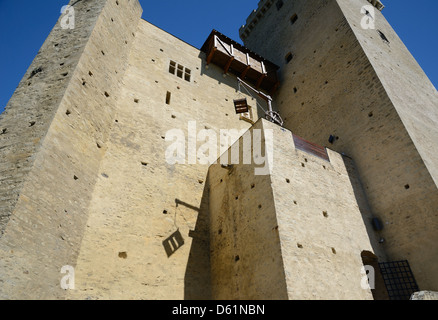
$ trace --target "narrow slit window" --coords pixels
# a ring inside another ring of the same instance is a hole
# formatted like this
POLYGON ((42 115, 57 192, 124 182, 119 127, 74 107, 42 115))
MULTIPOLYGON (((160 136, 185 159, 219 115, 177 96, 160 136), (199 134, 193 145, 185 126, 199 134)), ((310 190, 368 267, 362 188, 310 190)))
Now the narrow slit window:
POLYGON ((172 61, 170 61, 169 69, 169 73, 173 74, 174 76, 176 69, 176 62, 172 61))
POLYGON ((167 91, 166 98, 166 104, 169 105, 170 105, 171 97, 171 92, 167 91))
POLYGON ((283 6, 284 2, 283 4, 283 0, 279 0, 279 2, 278 0, 276 4, 277 10, 280 10, 283 6))
POLYGON ((287 64, 293 59, 293 55, 290 51, 285 57, 286 64, 287 64))

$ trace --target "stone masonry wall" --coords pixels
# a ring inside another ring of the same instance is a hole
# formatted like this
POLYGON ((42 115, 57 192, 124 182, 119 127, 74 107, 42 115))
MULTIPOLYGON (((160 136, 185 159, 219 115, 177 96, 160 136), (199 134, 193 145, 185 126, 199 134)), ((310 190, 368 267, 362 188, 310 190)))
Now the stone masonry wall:
MULTIPOLYGON (((283 261, 276 210, 271 178, 270 174, 259 175, 255 174, 256 165, 254 161, 254 145, 249 149, 253 154, 251 163, 243 164, 244 138, 242 138, 232 147, 239 146, 240 163, 225 168, 218 164, 211 166, 209 172, 210 218, 211 260, 211 274, 213 299, 222 300, 288 300, 285 268, 283 261)), ((254 141, 258 129, 263 145, 265 142, 264 130, 266 125, 265 120, 260 120, 244 135, 254 141)), ((261 155, 267 155, 266 150, 262 144, 261 155)), ((273 136, 277 143, 279 136, 273 136)), ((229 153, 234 152, 230 149, 229 153)))
POLYGON ((61 28, 60 19, 44 43, 7 105, 4 112, 0 116, 0 140, 2 156, 0 166, 1 178, 0 201, 0 237, 2 236, 19 196, 26 175, 32 167, 35 160, 35 153, 39 149, 62 99, 95 24, 105 1, 96 2, 92 7, 79 2, 73 6, 78 14, 75 20, 77 27, 73 30, 66 30, 61 28))
POLYGON ((291 132, 264 120, 260 120, 252 129, 272 130, 274 139, 273 158, 269 163, 270 175, 255 175, 255 165, 236 165, 231 168, 224 168, 217 164, 210 168, 210 194, 211 254, 213 297, 219 299, 290 299, 294 300, 333 299, 373 299, 371 292, 361 288, 362 251, 380 253, 378 247, 374 249, 370 239, 374 234, 368 230, 358 205, 353 187, 350 183, 350 177, 341 155, 328 149, 330 162, 305 152, 295 149, 291 132))
POLYGON ((391 39, 388 45, 375 30, 367 34, 359 28, 360 7, 370 2, 363 0, 284 1, 282 8, 270 0, 271 5, 244 39, 249 48, 281 66, 280 75, 282 85, 273 100, 284 119, 286 128, 308 140, 328 147, 330 162, 295 149, 291 132, 261 119, 253 128, 273 129, 275 135, 274 162, 270 164, 270 176, 253 176, 254 166, 211 167, 201 160, 208 155, 214 160, 252 126, 235 114, 233 99, 246 97, 253 110, 253 120, 260 118, 255 99, 237 91, 237 79, 213 65, 206 66, 203 52, 141 19, 142 8, 137 0, 70 1, 75 9, 76 28, 64 31, 58 22, 16 90, 0 120, 0 299, 372 299, 371 291, 360 289, 361 252, 371 252, 381 259, 408 259, 421 290, 436 290, 438 192, 436 182, 436 91, 379 12, 379 28, 391 39), (184 164, 169 164, 165 153, 175 142, 175 131, 183 136, 184 164), (75 266, 76 288, 67 292, 60 288, 61 266, 75 266), (384 223, 383 232, 373 232, 370 218, 379 217, 384 223), (203 134, 209 135, 218 150, 206 149, 203 134), (173 62, 183 70, 181 77, 168 71, 173 62), (328 144, 329 135, 335 136, 334 144, 328 144), (355 160, 350 162, 341 152, 355 160), (285 60, 292 53, 292 61, 285 60))
MULTIPOLYGON (((103 160, 98 171, 98 180, 88 212, 90 216, 82 243, 76 270, 76 290, 70 292, 69 298, 76 299, 205 299, 211 299, 208 193, 205 187, 208 183, 208 165, 199 161, 204 152, 196 153, 205 142, 200 131, 211 130, 215 133, 219 151, 221 144, 221 129, 247 130, 251 124, 239 119, 234 109, 233 100, 241 96, 237 91, 237 80, 233 75, 223 76, 223 70, 214 65, 206 66, 204 53, 147 22, 142 20, 138 27, 129 59, 129 67, 123 80, 123 88, 118 101, 114 124, 103 160), (166 142, 166 136, 170 130, 181 130, 185 164, 169 164, 166 160, 166 150, 175 143, 175 138, 169 135, 166 142), (190 82, 169 72, 170 60, 191 70, 190 82), (194 164, 189 157, 189 124, 195 121, 194 129, 199 140, 196 144, 194 164)), ((255 107, 255 101, 247 96, 249 104, 255 107)), ((213 162, 217 159, 219 153, 213 156, 213 162)))
POLYGON ((274 98, 287 128, 306 139, 345 154, 354 160, 372 214, 383 222, 384 228, 378 236, 385 240, 383 247, 389 260, 409 260, 420 288, 434 290, 438 284, 435 269, 437 258, 437 234, 438 190, 434 181, 435 171, 436 143, 433 139, 436 126, 436 91, 380 12, 376 10, 378 25, 390 40, 389 44, 383 41, 377 30, 364 30, 359 26, 364 15, 360 13, 361 7, 370 3, 366 0, 344 1, 323 0, 319 1, 284 1, 284 6, 278 10, 274 4, 259 20, 245 39, 246 46, 281 66, 282 85, 274 98), (294 58, 288 63, 285 58, 290 51, 294 58), (328 141, 330 136, 336 137, 332 145, 328 141))
POLYGON ((60 288, 61 267, 65 265, 75 266, 88 214, 87 210, 98 174, 98 168, 106 147, 106 141, 114 121, 115 106, 122 78, 126 67, 127 57, 141 13, 138 1, 71 1, 75 9, 75 30, 64 30, 57 24, 14 95, 1 121, 8 129, 5 136, 11 143, 13 138, 21 141, 3 150, 12 167, 20 157, 24 163, 21 184, 16 184, 19 197, 15 205, 8 205, 10 220, 0 241, 0 297, 7 299, 62 299, 66 292, 60 288), (5 152, 18 147, 20 151, 9 155, 5 152), (34 70, 41 67, 41 71, 28 80, 34 70), (36 120, 31 129, 27 120, 36 120), (18 146, 25 144, 27 149, 18 146))

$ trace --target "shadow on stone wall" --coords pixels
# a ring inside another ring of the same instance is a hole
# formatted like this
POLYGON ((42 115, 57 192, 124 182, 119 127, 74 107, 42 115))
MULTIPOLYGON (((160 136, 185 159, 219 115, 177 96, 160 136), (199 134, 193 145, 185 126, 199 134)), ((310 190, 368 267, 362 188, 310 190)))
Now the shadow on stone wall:
POLYGON ((179 230, 178 228, 178 230, 165 240, 163 242, 163 246, 165 250, 168 257, 168 258, 174 254, 180 247, 184 245, 184 240, 179 230))
POLYGON ((211 276, 210 253, 209 211, 209 192, 208 188, 209 184, 209 177, 207 174, 207 177, 196 224, 195 229, 196 230, 190 231, 189 236, 193 239, 186 270, 184 284, 184 296, 185 300, 211 300, 212 295, 211 290, 211 276))
POLYGON ((357 167, 353 159, 349 157, 344 155, 343 158, 348 174, 350 182, 352 186, 354 194, 362 216, 370 242, 374 252, 377 256, 380 261, 385 261, 387 258, 386 253, 382 244, 380 240, 382 239, 380 233, 374 229, 372 221, 375 217, 371 208, 368 201, 364 187, 360 179, 360 175, 357 169, 357 167))

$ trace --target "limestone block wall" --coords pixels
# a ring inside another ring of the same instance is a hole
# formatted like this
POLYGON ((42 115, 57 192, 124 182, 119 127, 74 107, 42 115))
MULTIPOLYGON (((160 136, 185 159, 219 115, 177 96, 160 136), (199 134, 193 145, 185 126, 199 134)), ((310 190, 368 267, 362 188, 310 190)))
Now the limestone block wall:
MULTIPOLYGON (((229 167, 223 167, 219 164, 211 166, 209 172, 209 189, 211 256, 212 298, 219 300, 288 300, 287 286, 279 233, 279 224, 276 214, 276 207, 270 174, 256 175, 254 170, 257 166, 253 161, 249 164, 243 164, 243 137, 235 145, 239 144, 240 164, 235 164, 229 167)), ((262 138, 261 143, 265 143, 264 129, 266 125, 265 120, 260 120, 244 135, 254 139, 254 130, 259 130, 262 138)), ((264 145, 261 146, 262 154, 266 154, 264 145)), ((276 143, 280 137, 274 136, 276 143)))
POLYGON ((376 11, 376 30, 364 30, 356 23, 360 16, 361 1, 356 0, 352 2, 337 1, 358 41, 363 49, 384 90, 403 125, 402 129, 408 137, 402 139, 406 144, 409 140, 409 146, 397 151, 393 161, 401 169, 391 176, 392 186, 391 191, 393 196, 403 190, 400 185, 405 185, 406 193, 388 203, 385 199, 388 194, 372 194, 371 199, 376 203, 376 210, 389 225, 387 236, 393 242, 387 249, 389 255, 394 259, 399 259, 403 256, 408 256, 420 287, 426 290, 436 290, 438 286, 436 268, 438 261, 437 233, 438 221, 438 92, 381 12, 376 11), (387 41, 382 40, 381 34, 387 41), (398 238, 396 234, 403 235, 398 238))
POLYGON ((355 191, 350 182, 350 175, 340 154, 328 150, 330 162, 295 148, 291 132, 264 120, 260 120, 252 129, 272 130, 274 139, 273 158, 269 165, 271 174, 261 176, 255 175, 255 165, 236 165, 231 168, 224 168, 217 164, 210 168, 210 210, 211 254, 213 297, 220 299, 290 299, 294 300, 331 299, 373 299, 371 292, 361 288, 362 251, 366 251, 381 255, 379 247, 374 248, 370 238, 374 235, 369 230, 357 203, 355 191))
POLYGON ((280 113, 285 120, 285 127, 308 140, 345 154, 353 158, 373 216, 378 217, 384 223, 384 229, 376 236, 385 239, 384 249, 389 260, 408 260, 420 287, 425 290, 434 290, 438 284, 435 271, 437 260, 437 225, 438 193, 435 176, 436 156, 436 91, 413 58, 387 22, 381 12, 376 10, 376 30, 365 30, 361 29, 361 7, 370 3, 366 0, 344 1, 325 0, 321 1, 283 1, 284 5, 278 10, 274 2, 254 24, 244 39, 245 45, 281 66, 282 85, 275 98, 280 113), (378 30, 384 33, 389 43, 383 40, 378 30), (328 142, 330 135, 335 138, 333 145, 328 142), (286 61, 287 54, 292 53, 292 60, 286 61))
POLYGON ((363 4, 361 0, 349 1, 340 0, 338 3, 355 35, 385 89, 386 93, 391 100, 422 159, 436 185, 438 186, 438 143, 436 138, 438 134, 438 92, 420 66, 393 29, 380 11, 376 11, 375 30, 365 30, 356 23, 363 17, 359 9, 363 4), (389 41, 381 41, 380 33, 389 41))
MULTIPOLYGON (((135 34, 133 47, 129 56, 129 67, 123 79, 123 88, 120 94, 115 113, 115 121, 105 151, 104 157, 97 172, 98 177, 88 212, 89 218, 81 247, 76 270, 76 290, 69 291, 69 299, 211 299, 208 191, 208 165, 201 162, 204 152, 195 152, 195 159, 189 158, 189 124, 193 126, 194 138, 196 151, 207 141, 202 136, 202 130, 212 130, 216 135, 218 152, 212 160, 217 160, 222 143, 227 151, 226 143, 221 142, 221 129, 248 130, 250 123, 240 120, 234 109, 233 100, 241 96, 237 91, 237 79, 233 76, 223 76, 223 71, 215 65, 205 66, 205 54, 193 47, 142 19, 135 34), (181 130, 185 164, 169 164, 166 160, 166 151, 177 139, 168 133, 172 130, 181 130), (169 72, 171 60, 191 71, 190 81, 169 72)), ((255 101, 246 96, 250 105, 255 106, 255 101)))
POLYGON ((0 237, 3 233, 19 196, 26 175, 32 167, 35 159, 35 152, 39 149, 66 90, 96 22, 102 9, 104 1, 94 3, 93 7, 89 8, 82 3, 78 3, 73 6, 79 14, 75 20, 77 28, 65 30, 60 25, 61 19, 57 22, 54 28, 42 46, 7 105, 4 112, 0 116, 1 169, 0 210, 0 237))
POLYGON ((141 13, 138 1, 74 1, 70 3, 75 9, 75 29, 63 30, 58 22, 24 77, 1 119, 1 126, 8 129, 0 138, 5 146, 2 150, 2 176, 17 180, 3 180, 0 193, 10 192, 11 196, 2 197, 2 214, 10 218, 0 223, 4 233, 0 240, 0 297, 4 299, 62 299, 66 292, 60 288, 61 267, 66 265, 75 266, 88 214, 87 210, 95 184, 100 161, 106 149, 106 141, 114 121, 115 107, 122 77, 126 67, 127 57, 141 13))
POLYGON ((141 19, 142 8, 136 0, 74 1, 76 29, 64 31, 58 22, 13 95, 0 121, 0 299, 203 299, 220 298, 243 299, 370 299, 372 293, 360 288, 361 251, 371 252, 381 259, 408 259, 421 289, 436 289, 436 237, 438 198, 436 186, 435 120, 436 92, 385 20, 380 27, 392 41, 383 44, 379 34, 369 35, 355 25, 365 0, 345 1, 286 1, 278 8, 272 0, 260 1, 270 4, 244 40, 256 52, 280 65, 282 86, 274 98, 287 128, 308 140, 325 146, 330 135, 337 137, 330 148, 353 157, 356 166, 329 150, 329 162, 295 149, 290 131, 260 120, 254 128, 272 129, 277 137, 269 176, 253 176, 254 165, 226 168, 201 162, 208 156, 214 160, 252 125, 236 116, 232 99, 247 97, 255 121, 262 115, 256 107, 256 99, 237 91, 237 79, 213 65, 206 67, 204 53, 141 19), (75 266, 75 290, 64 292, 60 287, 62 265, 75 266), (165 154, 176 141, 182 146, 184 163, 169 164, 165 154), (385 223, 383 232, 374 233, 369 220, 377 215, 385 223), (205 148, 208 135, 217 149, 205 148))

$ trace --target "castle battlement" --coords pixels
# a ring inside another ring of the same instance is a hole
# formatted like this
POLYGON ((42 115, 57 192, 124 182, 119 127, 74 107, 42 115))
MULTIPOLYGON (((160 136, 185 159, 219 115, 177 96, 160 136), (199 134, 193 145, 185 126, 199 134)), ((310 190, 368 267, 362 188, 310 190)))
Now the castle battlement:
POLYGON ((258 4, 258 8, 253 10, 246 20, 246 24, 242 26, 239 30, 239 35, 242 40, 246 40, 245 39, 249 34, 258 22, 266 13, 272 6, 275 2, 275 0, 261 0, 258 4))
MULTIPOLYGON (((241 26, 239 30, 239 35, 242 40, 246 39, 254 28, 257 23, 259 22, 271 7, 276 6, 278 10, 282 7, 285 1, 294 1, 292 0, 261 0, 258 4, 258 8, 253 10, 246 20, 246 24, 241 26)), ((385 7, 380 0, 366 0, 370 3, 380 11, 382 11, 385 7)))

